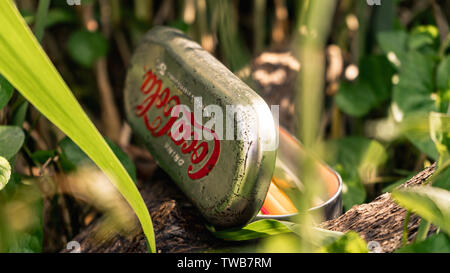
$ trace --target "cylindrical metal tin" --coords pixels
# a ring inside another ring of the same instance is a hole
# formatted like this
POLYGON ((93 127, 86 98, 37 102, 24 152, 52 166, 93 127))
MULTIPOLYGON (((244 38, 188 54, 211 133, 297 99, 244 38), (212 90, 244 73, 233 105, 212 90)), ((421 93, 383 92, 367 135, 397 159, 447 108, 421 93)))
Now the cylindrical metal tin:
MULTIPOLYGON (((148 148, 160 167, 164 169, 195 205, 208 222, 220 228, 241 226, 256 218, 264 201, 271 181, 276 160, 277 146, 277 128, 269 108, 263 99, 211 55, 179 31, 165 27, 155 27, 145 35, 133 56, 126 80, 125 89, 125 105, 127 118, 134 132, 144 140, 148 148)), ((338 210, 340 206, 341 181, 338 175, 325 167, 331 174, 335 175, 335 194, 321 206, 328 210, 338 210)), ((285 144, 280 145, 280 152, 286 144, 285 138, 289 135, 285 132, 279 137, 285 144)), ((328 213, 329 218, 337 215, 333 213, 328 213)), ((268 215, 258 215, 264 219, 268 215)))

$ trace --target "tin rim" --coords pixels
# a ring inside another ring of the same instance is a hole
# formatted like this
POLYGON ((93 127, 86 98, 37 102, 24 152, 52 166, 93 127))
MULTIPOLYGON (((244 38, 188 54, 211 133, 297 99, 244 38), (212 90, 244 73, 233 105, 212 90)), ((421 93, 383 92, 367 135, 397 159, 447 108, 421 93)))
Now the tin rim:
MULTIPOLYGON (((313 211, 317 211, 321 209, 324 209, 329 206, 339 206, 342 201, 340 201, 335 204, 334 203, 336 200, 340 198, 342 194, 343 182, 341 177, 337 171, 336 171, 326 164, 324 164, 325 167, 333 173, 336 177, 338 181, 338 187, 334 195, 331 197, 325 202, 319 205, 312 207, 308 209, 309 212, 313 211)), ((301 212, 296 213, 280 215, 266 215, 259 213, 257 215, 254 220, 263 219, 284 219, 288 218, 293 217, 299 214, 301 212)), ((342 215, 342 212, 338 213, 342 215)), ((329 219, 324 219, 327 220, 331 220, 329 219)))

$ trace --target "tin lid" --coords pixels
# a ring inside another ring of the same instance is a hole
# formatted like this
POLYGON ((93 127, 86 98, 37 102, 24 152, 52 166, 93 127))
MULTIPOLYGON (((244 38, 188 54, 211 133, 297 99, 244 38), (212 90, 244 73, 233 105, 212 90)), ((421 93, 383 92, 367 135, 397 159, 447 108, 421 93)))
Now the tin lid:
POLYGON ((234 227, 244 225, 257 215, 262 205, 271 181, 276 158, 277 140, 276 128, 270 109, 262 98, 210 54, 180 31, 166 27, 155 27, 145 35, 134 54, 128 72, 125 85, 125 107, 128 120, 134 132, 143 139, 154 158, 198 208, 204 217, 216 227, 234 227))

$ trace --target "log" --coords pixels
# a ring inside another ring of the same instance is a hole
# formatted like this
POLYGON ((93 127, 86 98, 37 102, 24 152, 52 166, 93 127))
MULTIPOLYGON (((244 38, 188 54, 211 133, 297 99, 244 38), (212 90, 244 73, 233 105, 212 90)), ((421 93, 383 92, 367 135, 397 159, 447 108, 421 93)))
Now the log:
MULTIPOLYGON (((369 203, 355 206, 338 218, 322 223, 321 227, 327 229, 340 232, 357 231, 366 242, 376 242, 381 246, 380 252, 392 252, 401 246, 403 233, 404 222, 407 211, 395 203, 392 199, 390 193, 385 193, 369 203)), ((413 187, 422 185, 435 171, 436 163, 435 163, 418 174, 397 188, 413 187)), ((413 214, 408 223, 408 242, 410 242, 415 238, 421 218, 413 214)), ((430 233, 435 231, 435 227, 431 227, 430 233)))
MULTIPOLYGON (((216 249, 224 249, 243 245, 247 243, 226 241, 215 238, 207 229, 204 220, 195 208, 164 172, 163 172, 153 160, 137 164, 140 176, 145 176, 145 183, 141 183, 140 190, 152 217, 156 239, 157 251, 174 253, 185 252, 201 252, 216 249), (143 174, 143 169, 148 175, 143 174)), ((406 211, 393 202, 389 193, 385 193, 370 203, 355 206, 337 219, 324 222, 320 226, 327 229, 344 232, 351 230, 358 232, 367 242, 376 241, 381 245, 383 252, 391 252, 401 245, 403 227, 406 211)), ((80 251, 89 253, 96 252, 146 252, 147 250, 145 238, 139 225, 136 226, 124 236, 111 231, 101 236, 97 236, 102 230, 103 219, 94 220, 85 230, 71 240, 80 242, 80 251)), ((432 175, 436 165, 432 165, 415 176, 400 187, 410 187, 419 185, 432 175)), ((409 240, 414 239, 419 223, 419 217, 412 215, 408 227, 409 240)), ((65 249, 61 252, 70 252, 65 249)))

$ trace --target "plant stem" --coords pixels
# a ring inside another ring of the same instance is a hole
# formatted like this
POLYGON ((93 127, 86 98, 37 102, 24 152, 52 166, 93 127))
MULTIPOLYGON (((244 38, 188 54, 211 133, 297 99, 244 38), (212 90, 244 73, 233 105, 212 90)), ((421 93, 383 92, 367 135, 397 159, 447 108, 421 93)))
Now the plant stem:
POLYGON ((147 23, 151 22, 153 13, 153 1, 151 0, 135 0, 134 3, 134 8, 136 18, 142 21, 147 23))
POLYGON ((253 38, 254 48, 254 54, 258 54, 263 50, 265 37, 265 18, 267 0, 254 0, 253 15, 253 24, 254 34, 253 38))
POLYGON ((408 226, 411 215, 411 212, 409 211, 407 211, 405 218, 403 229, 402 244, 402 245, 406 245, 408 241, 408 226))
POLYGON ((425 240, 427 237, 429 229, 431 225, 431 223, 422 218, 419 226, 418 231, 416 236, 415 241, 418 242, 425 240))
POLYGON ((37 11, 35 24, 33 29, 36 37, 39 42, 41 42, 43 37, 44 31, 45 29, 47 16, 50 3, 51 0, 40 0, 39 3, 37 11))

